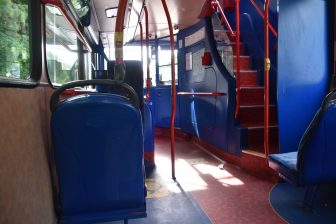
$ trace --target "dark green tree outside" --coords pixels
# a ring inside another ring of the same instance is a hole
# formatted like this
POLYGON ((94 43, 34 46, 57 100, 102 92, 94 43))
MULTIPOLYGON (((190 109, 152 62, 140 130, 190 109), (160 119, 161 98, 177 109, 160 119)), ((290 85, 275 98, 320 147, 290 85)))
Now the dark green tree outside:
POLYGON ((28 0, 0 0, 0 13, 1 17, 0 22, 0 77, 11 77, 23 79, 28 79, 30 74, 30 62, 29 39, 29 29, 28 6, 28 0))

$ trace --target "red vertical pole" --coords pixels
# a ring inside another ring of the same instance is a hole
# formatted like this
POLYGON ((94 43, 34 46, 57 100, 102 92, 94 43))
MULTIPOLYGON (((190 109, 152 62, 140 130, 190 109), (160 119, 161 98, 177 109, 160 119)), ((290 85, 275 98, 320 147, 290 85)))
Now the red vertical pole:
POLYGON ((120 0, 119 2, 117 14, 115 32, 115 53, 116 65, 120 65, 124 63, 123 60, 123 34, 124 24, 125 12, 127 7, 128 1, 126 0, 120 0))
POLYGON ((171 154, 172 174, 172 179, 176 181, 175 172, 175 137, 174 128, 175 124, 176 106, 176 95, 175 74, 175 58, 174 54, 175 46, 173 30, 173 28, 169 11, 165 0, 161 0, 163 5, 164 10, 167 18, 169 29, 170 36, 171 56, 171 61, 172 81, 171 87, 172 89, 172 110, 170 126, 171 136, 171 154))
POLYGON ((265 58, 264 77, 264 148, 266 159, 266 163, 269 153, 269 73, 271 65, 270 59, 269 56, 269 6, 270 0, 265 0, 264 19, 264 54, 265 58))
POLYGON ((235 118, 238 118, 239 109, 240 105, 240 87, 241 89, 240 82, 240 0, 236 0, 236 68, 236 101, 235 118))
POLYGON ((147 69, 146 86, 146 101, 149 102, 150 100, 150 73, 149 50, 149 24, 148 11, 147 6, 144 6, 145 17, 146 27, 146 49, 147 55, 146 53, 147 59, 147 69))
POLYGON ((143 66, 143 27, 141 22, 139 22, 140 32, 140 36, 141 50, 141 60, 143 66))

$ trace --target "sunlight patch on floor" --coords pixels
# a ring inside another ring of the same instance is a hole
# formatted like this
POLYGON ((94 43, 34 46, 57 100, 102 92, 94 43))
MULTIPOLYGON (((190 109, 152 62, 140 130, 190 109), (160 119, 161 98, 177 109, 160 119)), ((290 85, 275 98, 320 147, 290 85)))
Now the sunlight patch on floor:
POLYGON ((239 179, 235 177, 229 172, 225 170, 221 169, 220 170, 218 166, 216 166, 208 164, 198 164, 193 166, 201 173, 205 175, 210 175, 214 178, 216 179, 226 187, 231 186, 235 186, 244 185, 244 183, 239 179))

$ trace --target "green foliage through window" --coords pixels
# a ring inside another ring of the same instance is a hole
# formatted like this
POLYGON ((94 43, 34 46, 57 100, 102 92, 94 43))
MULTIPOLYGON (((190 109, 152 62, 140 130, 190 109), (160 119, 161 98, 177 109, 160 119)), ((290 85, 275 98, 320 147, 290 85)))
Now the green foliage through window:
POLYGON ((29 44, 30 40, 29 20, 28 18, 29 14, 28 9, 28 0, 0 0, 0 13, 1 17, 0 24, 0 77, 20 79, 28 79, 30 74, 30 48, 29 44))

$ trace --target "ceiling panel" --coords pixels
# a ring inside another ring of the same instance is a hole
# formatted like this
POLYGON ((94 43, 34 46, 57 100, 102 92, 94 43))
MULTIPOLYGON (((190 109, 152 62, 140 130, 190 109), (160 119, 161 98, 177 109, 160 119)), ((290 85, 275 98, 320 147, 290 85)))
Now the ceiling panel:
POLYGON ((107 18, 105 14, 105 10, 109 8, 116 7, 118 6, 119 2, 119 0, 95 0, 91 1, 93 2, 99 24, 101 30, 99 31, 103 32, 107 32, 114 31, 115 23, 115 18, 107 18))
MULTIPOLYGON (((183 29, 195 24, 198 20, 198 16, 205 0, 166 0, 171 16, 173 25, 176 25, 179 29, 183 29)), ((154 38, 156 34, 159 37, 167 36, 169 33, 168 29, 167 20, 163 8, 161 0, 148 0, 147 2, 149 14, 149 30, 151 38, 154 38)), ((112 7, 116 7, 120 0, 93 0, 94 5, 96 10, 97 17, 99 21, 100 31, 110 35, 106 37, 113 36, 115 25, 115 19, 110 19, 105 16, 105 9, 112 7)), ((137 27, 135 39, 140 39, 139 34, 139 28, 137 27)), ((133 4, 137 3, 137 4, 143 0, 133 0, 133 4)), ((142 23, 145 24, 145 18, 143 15, 143 19, 142 23)), ((112 39, 108 41, 112 43, 112 39)), ((144 28, 145 31, 145 25, 144 28)))

